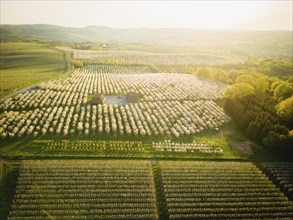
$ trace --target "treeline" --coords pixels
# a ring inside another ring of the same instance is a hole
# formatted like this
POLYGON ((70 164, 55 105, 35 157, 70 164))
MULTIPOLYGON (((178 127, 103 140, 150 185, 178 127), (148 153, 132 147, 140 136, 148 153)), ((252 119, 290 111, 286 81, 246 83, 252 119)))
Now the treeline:
POLYGON ((219 68, 213 67, 200 67, 188 66, 185 70, 185 72, 191 74, 195 75, 200 78, 207 78, 225 83, 229 83, 231 84, 232 82, 229 76, 229 72, 219 68))
POLYGON ((241 129, 245 132, 248 137, 257 142, 265 147, 273 148, 274 147, 285 148, 293 145, 293 141, 292 137, 289 133, 290 129, 281 123, 275 109, 276 102, 272 97, 265 95, 260 96, 255 94, 239 99, 226 99, 224 107, 225 111, 231 116, 241 129))
POLYGON ((87 43, 71 43, 69 46, 74 49, 82 50, 86 50, 101 51, 103 50, 103 45, 101 44, 89 42, 85 42, 87 43))
POLYGON ((235 81, 238 76, 242 75, 246 75, 248 74, 254 76, 264 75, 270 77, 277 77, 278 79, 287 80, 293 83, 293 63, 292 58, 284 57, 283 58, 273 59, 266 59, 248 58, 245 62, 241 63, 220 65, 212 67, 196 67, 190 65, 186 67, 184 72, 192 74, 198 77, 208 78, 214 80, 220 81, 224 83, 228 83, 231 84, 235 81))
POLYGON ((82 68, 83 66, 90 65, 106 65, 129 66, 147 66, 150 70, 151 71, 155 73, 159 71, 158 67, 157 67, 153 65, 148 65, 136 63, 127 63, 127 61, 119 60, 112 60, 110 59, 105 62, 100 61, 84 60, 75 59, 71 59, 70 62, 73 67, 78 68, 82 68))
POLYGON ((276 147, 279 148, 293 150, 293 84, 290 79, 285 81, 275 77, 271 77, 258 73, 255 72, 243 75, 239 75, 233 80, 233 84, 231 86, 227 87, 224 93, 225 101, 224 108, 227 113, 231 116, 241 129, 245 132, 247 136, 265 147, 270 148, 276 147))
POLYGON ((291 77, 292 78, 293 65, 292 58, 291 59, 287 57, 282 57, 284 58, 274 59, 262 59, 250 58, 243 64, 247 67, 256 71, 272 77, 277 77, 285 80, 291 77))

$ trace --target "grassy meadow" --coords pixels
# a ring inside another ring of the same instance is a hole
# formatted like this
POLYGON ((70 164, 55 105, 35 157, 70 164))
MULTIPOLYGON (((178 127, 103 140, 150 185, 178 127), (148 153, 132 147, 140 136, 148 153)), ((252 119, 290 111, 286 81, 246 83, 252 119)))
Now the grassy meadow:
POLYGON ((64 61, 64 56, 63 52, 50 48, 46 44, 21 42, 19 43, 1 43, 0 56, 0 72, 1 70, 0 79, 0 98, 10 93, 22 88, 33 85, 37 83, 60 77, 65 73, 66 67, 64 61))

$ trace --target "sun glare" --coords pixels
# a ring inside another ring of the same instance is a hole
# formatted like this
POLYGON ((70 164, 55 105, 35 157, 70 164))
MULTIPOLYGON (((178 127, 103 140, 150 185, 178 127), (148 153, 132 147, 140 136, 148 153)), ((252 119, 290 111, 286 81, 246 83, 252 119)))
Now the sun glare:
POLYGON ((212 29, 256 29, 260 30, 269 29, 292 29, 292 1, 37 1, 24 2, 16 1, 5 1, 1 3, 1 20, 2 24, 8 23, 12 24, 29 23, 47 23, 65 26, 84 27, 89 25, 115 27, 118 28, 189 28, 212 29))
MULTIPOLYGON (((198 28, 233 28, 237 27, 242 23, 248 20, 253 19, 262 11, 258 4, 251 4, 248 2, 220 2, 208 1, 206 2, 185 2, 180 4, 177 2, 171 3, 163 12, 164 17, 170 18, 166 22, 166 26, 173 26, 187 27, 198 28)), ((157 9, 162 7, 162 5, 158 5, 157 9)), ((154 11, 154 15, 158 11, 154 11)))

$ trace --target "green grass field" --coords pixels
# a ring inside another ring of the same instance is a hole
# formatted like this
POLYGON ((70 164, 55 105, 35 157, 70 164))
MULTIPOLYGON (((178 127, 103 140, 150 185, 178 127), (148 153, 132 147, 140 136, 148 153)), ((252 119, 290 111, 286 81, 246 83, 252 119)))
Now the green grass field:
POLYGON ((159 136, 143 137, 128 136, 99 134, 91 135, 68 136, 65 138, 59 135, 52 135, 41 136, 37 138, 27 137, 21 139, 0 140, 1 147, 0 152, 1 155, 11 159, 31 159, 54 158, 81 158, 85 159, 98 158, 130 158, 153 159, 221 159, 236 159, 245 160, 249 159, 251 155, 247 154, 242 148, 236 147, 239 143, 243 144, 246 143, 246 147, 254 149, 254 145, 238 130, 233 122, 221 127, 219 133, 213 130, 209 130, 197 135, 183 136, 177 139, 159 136), (153 147, 153 143, 163 142, 169 140, 175 143, 190 143, 194 142, 199 143, 205 142, 220 148, 224 151, 220 154, 212 154, 195 151, 194 152, 158 151, 153 147), (141 143, 141 147, 137 149, 136 145, 130 148, 128 147, 111 146, 111 143, 119 141, 125 143, 132 142, 141 143), (98 145, 101 141, 106 143, 104 148, 98 145))
POLYGON ((64 54, 59 51, 51 49, 46 44, 32 43, 1 43, 0 52, 0 98, 10 93, 19 89, 52 79, 58 78, 62 76, 66 70, 66 67, 64 61, 64 54))

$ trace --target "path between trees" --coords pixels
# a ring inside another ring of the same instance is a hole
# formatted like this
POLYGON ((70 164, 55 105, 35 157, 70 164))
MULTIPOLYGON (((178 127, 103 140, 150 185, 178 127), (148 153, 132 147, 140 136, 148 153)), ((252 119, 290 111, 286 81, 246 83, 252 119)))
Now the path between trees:
POLYGON ((69 51, 65 52, 65 63, 67 66, 67 74, 68 76, 71 70, 71 65, 69 61, 69 52, 67 52, 69 51))

